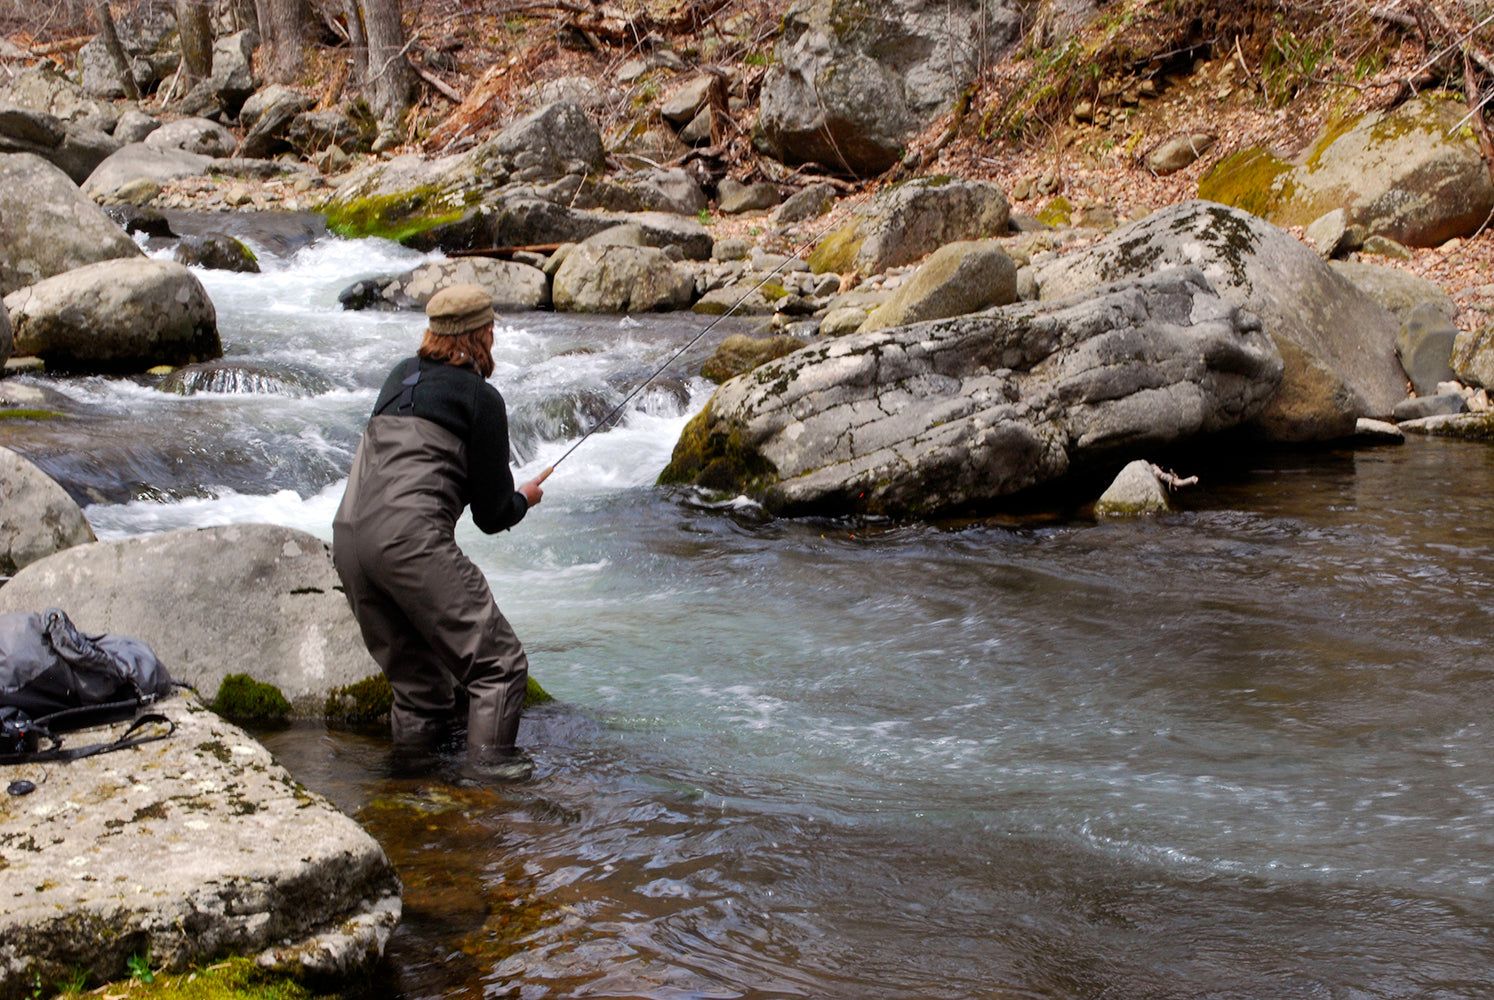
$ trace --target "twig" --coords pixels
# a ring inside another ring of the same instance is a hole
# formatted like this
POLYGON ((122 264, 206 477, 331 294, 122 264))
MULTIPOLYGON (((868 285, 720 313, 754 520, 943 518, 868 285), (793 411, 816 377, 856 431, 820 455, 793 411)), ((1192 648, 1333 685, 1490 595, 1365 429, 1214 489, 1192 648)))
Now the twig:
POLYGON ((417 75, 443 96, 455 104, 461 105, 463 98, 461 94, 419 63, 407 57, 406 61, 417 75))

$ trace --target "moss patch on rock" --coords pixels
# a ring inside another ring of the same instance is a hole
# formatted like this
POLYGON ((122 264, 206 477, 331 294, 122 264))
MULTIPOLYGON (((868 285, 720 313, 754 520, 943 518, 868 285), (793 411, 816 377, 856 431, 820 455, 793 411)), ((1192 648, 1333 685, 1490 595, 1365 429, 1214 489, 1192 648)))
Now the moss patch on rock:
POLYGON ((1289 176, 1295 167, 1266 149, 1246 149, 1224 158, 1199 181, 1199 198, 1239 208, 1263 218, 1269 218, 1278 205, 1292 197, 1294 187, 1289 176))
POLYGON ((855 259, 866 239, 855 224, 851 223, 832 233, 820 242, 807 259, 812 273, 847 273, 854 269, 855 259))
MULTIPOLYGON (((392 690, 384 674, 375 674, 353 684, 338 688, 329 693, 324 706, 324 717, 327 721, 346 724, 364 724, 378 721, 388 716, 393 702, 392 690)), ((554 700, 531 675, 526 683, 525 706, 529 707, 554 700)))
MULTIPOLYGON (((160 973, 140 975, 118 984, 118 988, 101 991, 110 995, 128 996, 133 1000, 338 1000, 346 994, 319 991, 317 987, 330 984, 315 984, 287 974, 264 970, 249 958, 232 958, 187 973, 166 975, 160 973)), ((60 997, 81 996, 81 991, 68 988, 59 993, 60 997)), ((148 957, 141 960, 148 964, 148 957)))
POLYGON ((464 213, 466 205, 451 205, 436 186, 426 186, 386 195, 374 195, 350 200, 344 203, 328 202, 319 207, 326 214, 326 224, 329 231, 347 238, 379 237, 402 243, 416 235, 438 226, 456 222, 464 213))
POLYGON ((262 722, 281 722, 288 718, 292 711, 292 706, 279 689, 271 684, 257 681, 246 674, 233 674, 224 678, 220 685, 212 706, 214 712, 229 719, 262 722))
POLYGON ((718 492, 760 495, 779 480, 776 468, 755 448, 743 440, 739 429, 724 431, 715 429, 711 406, 707 407, 686 425, 672 453, 671 460, 656 480, 662 485, 695 485, 718 492))

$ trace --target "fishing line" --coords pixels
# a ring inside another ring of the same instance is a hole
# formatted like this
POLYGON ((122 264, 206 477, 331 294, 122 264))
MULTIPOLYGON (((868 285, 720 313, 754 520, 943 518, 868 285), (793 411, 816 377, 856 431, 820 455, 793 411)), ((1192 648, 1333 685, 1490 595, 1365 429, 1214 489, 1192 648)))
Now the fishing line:
POLYGON ((593 434, 609 424, 639 393, 724 320, 735 312, 749 296, 759 290, 793 262, 801 259, 802 251, 816 243, 835 226, 853 223, 864 210, 872 192, 869 188, 860 195, 863 202, 847 220, 832 222, 801 243, 755 285, 743 293, 722 313, 671 355, 651 374, 636 386, 600 420, 587 430, 535 479, 535 483, 543 483, 559 465, 593 434))

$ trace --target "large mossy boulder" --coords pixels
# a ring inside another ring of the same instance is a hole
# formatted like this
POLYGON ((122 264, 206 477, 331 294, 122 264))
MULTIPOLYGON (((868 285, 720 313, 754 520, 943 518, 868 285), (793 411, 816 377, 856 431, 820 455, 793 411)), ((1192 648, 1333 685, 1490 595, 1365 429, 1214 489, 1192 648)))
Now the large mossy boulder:
POLYGON ((898 516, 930 516, 980 509, 1012 495, 1077 472, 1145 456, 1156 449, 1233 428, 1263 408, 1281 378, 1282 360, 1254 317, 1217 295, 1197 269, 1172 269, 1057 302, 1019 303, 968 316, 849 336, 806 347, 725 383, 685 429, 659 481, 751 496, 775 513, 789 515, 862 513, 898 516))
POLYGON ((181 365, 222 356, 215 308, 202 284, 189 269, 177 263, 152 259, 108 260, 76 268, 11 293, 3 299, 14 326, 16 353, 42 358, 50 368, 84 373, 138 373, 160 365, 181 365))
POLYGON ((143 252, 123 230, 103 213, 60 168, 31 153, 0 156, 0 297, 81 266, 107 260, 143 258, 143 252))
POLYGON ((378 236, 402 242, 439 226, 452 225, 483 203, 504 199, 496 191, 509 181, 551 182, 569 174, 580 176, 600 174, 605 167, 605 155, 597 127, 580 107, 563 102, 535 111, 472 150, 432 161, 416 153, 368 165, 352 172, 320 207, 332 232, 349 237, 378 236))
POLYGON ((1010 225, 1010 204, 1002 188, 990 182, 939 177, 914 180, 880 191, 866 208, 845 225, 824 238, 807 260, 814 272, 873 274, 916 261, 950 243, 1006 235, 1010 225))
POLYGON ((884 0, 799 0, 785 13, 775 58, 764 80, 753 141, 767 154, 787 164, 817 163, 837 172, 871 177, 899 162, 909 137, 950 107, 980 71, 983 53, 993 58, 1015 41, 1020 31, 1020 13, 1005 4, 964 0, 929 6, 884 0), (984 46, 970 45, 971 38, 982 38, 984 46))
POLYGON ((1290 162, 1265 149, 1246 149, 1227 157, 1199 182, 1199 197, 1244 209, 1282 227, 1307 226, 1336 209, 1344 210, 1346 223, 1412 247, 1436 246, 1453 237, 1470 235, 1484 225, 1494 207, 1494 185, 1460 101, 1425 95, 1390 111, 1374 112, 1327 128, 1300 159, 1290 162))
POLYGON ((1406 394, 1406 378, 1395 356, 1395 340, 1400 324, 1396 318, 1292 235, 1242 210, 1194 200, 1158 211, 1090 246, 1061 257, 1037 270, 1035 277, 1042 299, 1065 298, 1169 266, 1199 267, 1222 297, 1258 316, 1287 364, 1281 387, 1248 429, 1268 441, 1301 442, 1332 440, 1353 435, 1359 417, 1386 417, 1406 394))
POLYGON ((367 652, 332 565, 330 545, 307 533, 274 525, 242 524, 200 529, 185 529, 142 537, 77 546, 28 565, 0 590, 0 612, 61 607, 92 631, 131 635, 146 641, 169 668, 174 678, 191 684, 203 698, 211 702, 224 678, 240 673, 277 687, 301 715, 320 716, 331 693, 379 672, 367 652))

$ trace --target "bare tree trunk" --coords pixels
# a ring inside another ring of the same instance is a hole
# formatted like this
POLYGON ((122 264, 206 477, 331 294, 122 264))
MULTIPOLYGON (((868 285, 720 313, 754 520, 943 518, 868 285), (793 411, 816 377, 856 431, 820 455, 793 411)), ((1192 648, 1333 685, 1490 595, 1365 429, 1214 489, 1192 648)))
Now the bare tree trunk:
POLYGON ((357 0, 344 0, 344 11, 353 61, 351 76, 359 87, 368 78, 368 51, 366 33, 363 26, 362 13, 357 0))
POLYGON ((229 9, 232 23, 236 31, 249 30, 255 31, 256 35, 260 34, 259 22, 254 0, 229 0, 229 9))
POLYGON ((209 0, 175 0, 175 8, 182 55, 184 87, 189 91, 195 84, 210 77, 212 70, 212 49, 213 41, 210 17, 209 0))
POLYGON ((291 83, 298 78, 304 66, 303 40, 309 20, 310 14, 307 0, 255 0, 262 48, 266 52, 264 74, 270 82, 291 83))
POLYGON ((390 124, 398 122, 410 107, 414 77, 405 57, 406 40, 402 22, 400 0, 358 0, 363 28, 367 43, 367 66, 362 82, 371 106, 380 121, 390 124))
POLYGON ((132 100, 139 100, 140 92, 134 79, 129 60, 119 39, 107 0, 96 0, 93 10, 98 22, 99 33, 115 66, 126 97, 132 100))

